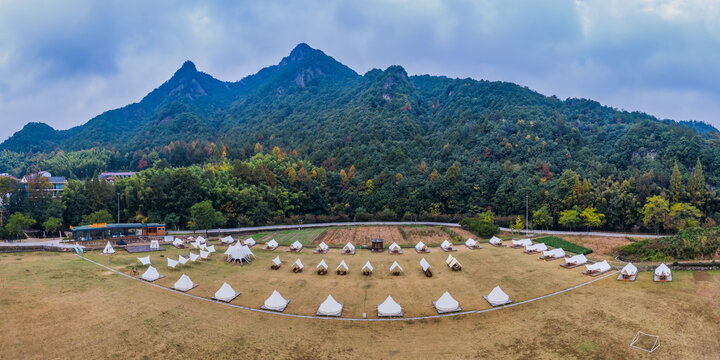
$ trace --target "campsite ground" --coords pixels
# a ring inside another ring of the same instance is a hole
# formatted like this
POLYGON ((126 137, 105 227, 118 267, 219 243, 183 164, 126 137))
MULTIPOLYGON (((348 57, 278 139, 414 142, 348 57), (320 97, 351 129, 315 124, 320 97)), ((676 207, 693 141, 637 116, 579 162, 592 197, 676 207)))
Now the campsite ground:
MULTIPOLYGON (((720 321, 720 272, 673 272, 673 283, 653 283, 651 273, 641 273, 635 282, 618 282, 613 276, 566 293, 499 311, 439 319, 373 323, 291 318, 257 313, 198 300, 123 277, 67 253, 22 253, 0 255, 0 305, 4 311, 0 327, 0 358, 137 358, 170 357, 187 358, 243 356, 253 358, 337 359, 356 358, 478 358, 560 358, 645 358, 647 353, 627 347, 638 330, 661 336, 661 346, 652 357, 667 358, 711 358, 720 351, 720 339, 713 334, 720 321)), ((499 283, 514 301, 529 299, 587 281, 578 269, 566 270, 559 267, 559 262, 543 262, 518 250, 486 246, 482 249, 455 253, 464 266, 463 272, 453 273, 444 265, 445 253, 438 249, 424 255, 435 269, 435 277, 426 279, 417 268, 420 256, 410 249, 398 256, 360 251, 354 256, 342 256, 336 248, 326 255, 313 254, 309 247, 296 255, 282 251, 264 252, 256 245, 257 262, 240 267, 224 263, 216 253, 212 260, 176 271, 167 268, 164 256, 176 257, 189 251, 171 248, 162 252, 149 253, 156 268, 167 277, 156 282, 168 287, 184 272, 200 286, 189 293, 208 298, 225 280, 243 294, 232 303, 258 308, 274 288, 291 300, 286 313, 313 314, 329 292, 346 306, 343 317, 375 316, 376 305, 390 294, 402 305, 407 317, 434 314, 430 302, 448 289, 465 310, 489 308, 481 297, 499 283), (350 274, 318 276, 312 270, 323 257, 333 270, 342 258, 350 265, 350 274), (406 270, 401 277, 391 277, 385 272, 394 259, 406 270), (369 258, 376 271, 369 279, 359 274, 359 269, 369 258), (302 274, 293 274, 288 267, 298 256, 307 268, 302 274), (278 272, 269 270, 269 260, 279 254, 284 264, 278 272)), ((137 257, 120 250, 111 258, 88 252, 87 257, 127 273, 137 257)))

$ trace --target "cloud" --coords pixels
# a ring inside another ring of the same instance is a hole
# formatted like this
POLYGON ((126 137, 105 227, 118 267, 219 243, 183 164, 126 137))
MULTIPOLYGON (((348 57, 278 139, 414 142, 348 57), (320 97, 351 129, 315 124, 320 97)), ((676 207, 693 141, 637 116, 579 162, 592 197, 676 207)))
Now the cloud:
POLYGON ((516 82, 551 96, 591 98, 618 108, 645 111, 663 118, 702 120, 720 126, 717 114, 720 107, 720 21, 720 4, 698 0, 658 1, 593 0, 589 1, 407 1, 259 1, 143 1, 101 2, 85 0, 61 1, 0 1, 0 142, 30 121, 41 121, 61 129, 79 125, 104 111, 137 101, 170 77, 186 58, 194 61, 199 69, 221 79, 234 81, 277 62, 301 41, 320 49, 361 73, 399 63, 411 74, 430 74, 516 82))

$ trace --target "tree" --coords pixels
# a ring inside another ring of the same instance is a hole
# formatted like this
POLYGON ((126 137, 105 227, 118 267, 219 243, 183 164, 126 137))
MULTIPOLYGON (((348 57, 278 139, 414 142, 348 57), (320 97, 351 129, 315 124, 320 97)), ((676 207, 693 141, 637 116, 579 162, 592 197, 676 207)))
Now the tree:
POLYGON ((596 207, 587 207, 581 212, 580 217, 582 218, 584 225, 588 228, 588 232, 590 228, 596 228, 601 226, 603 222, 605 215, 601 213, 598 213, 596 207))
POLYGON ((8 195, 12 193, 15 189, 15 182, 8 177, 2 176, 4 177, 0 177, 0 227, 4 226, 5 214, 5 207, 8 199, 8 195))
POLYGON ((532 220, 534 225, 542 227, 546 229, 551 225, 552 225, 553 219, 551 215, 547 206, 543 206, 532 214, 532 220))
POLYGON ((484 212, 479 214, 479 219, 482 223, 483 222, 491 224, 495 224, 495 215, 492 211, 488 210, 484 212))
POLYGON ((707 192, 706 185, 706 181, 703 172, 702 165, 699 158, 696 163, 694 171, 692 175, 689 179, 687 185, 687 192, 689 193, 690 199, 691 204, 699 208, 703 208, 706 198, 707 192))
POLYGON ((113 217, 107 209, 102 209, 94 212, 90 214, 82 216, 81 225, 100 224, 105 223, 113 223, 113 217))
POLYGON ((698 227, 700 224, 699 219, 702 215, 702 212, 692 205, 688 203, 675 203, 670 208, 669 216, 671 225, 675 230, 680 230, 692 227, 698 227))
POLYGON ((192 206, 190 210, 190 217, 194 227, 197 229, 209 229, 221 226, 225 223, 225 219, 221 212, 214 209, 210 200, 206 200, 192 206))
POLYGON ((455 161, 447 170, 445 176, 445 178, 448 183, 455 183, 460 176, 461 172, 461 167, 459 162, 455 161))
POLYGON ((578 225, 582 222, 579 211, 575 209, 571 209, 560 212, 560 218, 558 219, 558 223, 563 226, 568 227, 572 230, 578 225))
POLYGON ((659 230, 662 225, 667 223, 669 212, 669 203, 663 196, 655 195, 657 196, 648 197, 646 203, 642 208, 641 212, 645 226, 655 228, 657 234, 659 230))
POLYGON ((425 161, 421 161, 421 162, 418 168, 418 172, 421 176, 422 175, 427 171, 428 167, 425 161))
POLYGON ((670 189, 671 199, 673 203, 681 202, 681 197, 683 190, 682 177, 680 173, 677 161, 675 161, 670 181, 670 189))
POLYGON ((32 226, 36 223, 36 220, 27 215, 23 213, 18 212, 11 215, 5 227, 7 234, 9 238, 17 238, 24 237, 24 230, 32 226))
POLYGON ((514 239, 514 232, 517 231, 521 231, 524 229, 525 225, 520 216, 517 216, 517 217, 514 222, 510 225, 511 233, 514 239))
POLYGON ((43 227, 45 231, 48 235, 56 233, 62 226, 62 220, 58 218, 54 217, 50 217, 43 223, 43 227))

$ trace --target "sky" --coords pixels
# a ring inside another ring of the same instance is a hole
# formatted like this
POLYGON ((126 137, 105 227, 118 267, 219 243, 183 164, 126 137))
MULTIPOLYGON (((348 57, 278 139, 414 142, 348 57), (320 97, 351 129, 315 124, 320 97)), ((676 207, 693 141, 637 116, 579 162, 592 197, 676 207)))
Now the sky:
POLYGON ((322 51, 362 74, 372 69, 400 65, 409 73, 515 82, 549 96, 589 98, 620 109, 646 112, 661 118, 704 121, 720 128, 720 2, 715 0, 483 1, 364 0, 360 1, 166 1, 0 0, 0 142, 30 122, 44 122, 59 130, 81 125, 100 113, 135 102, 170 78, 186 59, 194 62, 198 69, 224 81, 236 81, 267 66, 276 64, 302 41, 322 51))

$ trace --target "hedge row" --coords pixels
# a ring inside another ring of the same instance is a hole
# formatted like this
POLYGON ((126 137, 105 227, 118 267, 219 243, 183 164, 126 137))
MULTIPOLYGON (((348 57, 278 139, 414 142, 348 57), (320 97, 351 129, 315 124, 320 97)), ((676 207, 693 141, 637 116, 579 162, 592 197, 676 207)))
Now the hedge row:
POLYGON ((566 251, 578 254, 582 254, 586 255, 594 252, 592 250, 570 242, 554 236, 549 236, 535 239, 532 240, 536 242, 544 243, 548 246, 556 248, 561 248, 566 251))

